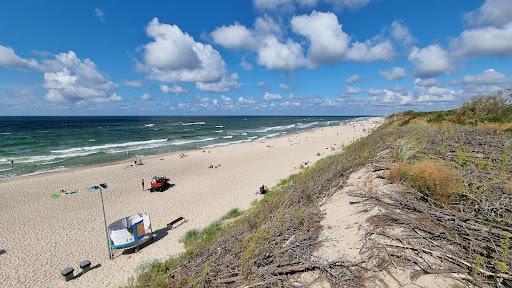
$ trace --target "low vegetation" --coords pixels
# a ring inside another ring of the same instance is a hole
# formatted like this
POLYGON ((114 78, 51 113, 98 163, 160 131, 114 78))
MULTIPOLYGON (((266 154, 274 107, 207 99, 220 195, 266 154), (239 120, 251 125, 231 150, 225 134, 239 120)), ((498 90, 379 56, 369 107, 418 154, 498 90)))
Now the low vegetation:
POLYGON ((501 89, 490 95, 475 97, 464 103, 459 108, 451 110, 430 112, 422 112, 408 111, 397 114, 401 118, 404 125, 416 119, 430 123, 450 123, 468 125, 490 130, 494 132, 507 133, 512 133, 512 89, 501 89))
MULTIPOLYGON (((367 137, 345 147, 344 153, 319 160, 316 164, 284 180, 265 195, 263 199, 229 223, 223 225, 221 220, 215 222, 201 231, 197 230, 189 231, 182 240, 186 248, 185 252, 162 263, 155 263, 143 269, 139 275, 130 281, 129 287, 233 287, 246 283, 250 283, 265 287, 281 286, 287 276, 280 272, 280 267, 299 263, 310 262, 312 255, 319 243, 320 222, 322 215, 318 203, 338 189, 350 173, 364 164, 384 149, 386 139, 393 137, 389 130, 380 128, 367 137)), ((227 214, 239 214, 231 212, 227 214)))
MULTIPOLYGON (((374 270, 385 270, 396 265, 414 265, 426 274, 457 273, 466 284, 480 286, 512 287, 510 239, 512 232, 512 199, 511 164, 512 140, 506 129, 489 129, 490 126, 509 127, 512 120, 510 90, 504 90, 494 95, 472 99, 455 110, 432 112, 406 112, 390 116, 388 122, 375 130, 368 136, 345 147, 341 153, 322 159, 311 167, 284 180, 247 211, 232 210, 224 217, 202 230, 190 230, 182 240, 185 252, 164 262, 151 264, 129 283, 131 287, 267 287, 288 287, 290 273, 315 268, 336 287, 363 286, 368 272, 343 259, 335 263, 321 264, 314 262, 312 255, 320 244, 320 222, 323 216, 320 207, 324 200, 342 187, 349 174, 366 165, 380 171, 388 170, 389 179, 403 187, 390 195, 358 194, 366 203, 381 207, 380 223, 368 236, 377 235, 402 243, 389 255, 389 249, 377 254, 380 259, 374 270), (438 259, 443 267, 425 267, 424 254, 438 259), (399 228, 401 236, 388 234, 394 228, 399 228), (402 250, 415 251, 417 258, 401 252, 402 250)), ((366 249, 380 249, 375 245, 366 249)))
POLYGON ((192 247, 193 245, 197 245, 197 243, 201 243, 201 245, 207 245, 211 243, 215 240, 218 232, 221 231, 223 226, 226 225, 226 221, 236 218, 240 216, 242 212, 237 207, 229 211, 218 220, 212 223, 205 228, 201 230, 194 229, 187 231, 181 241, 184 244, 185 248, 192 247))
POLYGON ((415 190, 432 199, 446 205, 450 204, 457 197, 465 191, 465 187, 462 179, 457 170, 442 163, 430 160, 422 160, 413 164, 395 164, 390 167, 390 178, 396 182, 404 182, 411 186, 415 190))

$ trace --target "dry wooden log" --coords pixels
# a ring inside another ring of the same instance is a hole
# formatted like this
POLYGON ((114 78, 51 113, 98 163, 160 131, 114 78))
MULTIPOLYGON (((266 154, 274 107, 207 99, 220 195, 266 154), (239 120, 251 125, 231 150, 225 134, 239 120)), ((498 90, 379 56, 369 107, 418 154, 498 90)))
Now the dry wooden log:
POLYGON ((471 264, 464 260, 449 254, 443 254, 439 252, 428 249, 423 248, 397 244, 385 244, 388 246, 398 248, 408 249, 428 253, 434 256, 438 256, 442 258, 446 259, 450 261, 454 261, 465 266, 469 268, 475 268, 481 273, 485 275, 504 279, 508 280, 512 280, 512 275, 503 273, 504 274, 498 273, 493 273, 478 267, 474 267, 471 264))

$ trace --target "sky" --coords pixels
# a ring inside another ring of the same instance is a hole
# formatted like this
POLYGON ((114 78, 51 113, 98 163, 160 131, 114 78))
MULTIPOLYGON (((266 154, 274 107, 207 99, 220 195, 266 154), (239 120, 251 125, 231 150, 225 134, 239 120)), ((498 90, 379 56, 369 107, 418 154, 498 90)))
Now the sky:
POLYGON ((434 0, 416 1, 394 0, 307 0, 139 1, 36 1, 3 1, 0 5, 0 115, 30 115, 381 115, 404 110, 436 110, 453 108, 469 98, 493 92, 512 83, 512 5, 511 0, 434 0))

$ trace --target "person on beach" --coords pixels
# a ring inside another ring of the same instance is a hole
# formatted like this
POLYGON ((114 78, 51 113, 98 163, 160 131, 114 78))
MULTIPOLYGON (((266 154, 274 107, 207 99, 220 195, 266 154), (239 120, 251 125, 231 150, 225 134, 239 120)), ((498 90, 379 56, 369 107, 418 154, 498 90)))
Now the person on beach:
POLYGON ((142 179, 142 190, 144 190, 144 179, 142 179))
POLYGON ((10 162, 11 162, 11 166, 14 166, 14 160, 11 159, 10 162))

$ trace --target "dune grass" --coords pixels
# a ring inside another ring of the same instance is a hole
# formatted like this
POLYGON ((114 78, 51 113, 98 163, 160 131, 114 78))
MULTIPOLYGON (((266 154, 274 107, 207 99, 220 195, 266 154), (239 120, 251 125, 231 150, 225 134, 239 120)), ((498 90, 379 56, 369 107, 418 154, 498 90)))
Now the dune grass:
POLYGON ((497 133, 508 133, 512 134, 512 89, 502 89, 496 91, 492 94, 472 98, 463 103, 459 108, 455 109, 442 111, 424 112, 407 111, 392 115, 390 119, 400 119, 401 127, 415 121, 423 121, 436 124, 443 123, 450 123, 475 126, 484 129, 497 133))
POLYGON ((392 180, 396 182, 405 182, 413 188, 426 196, 431 198, 443 204, 448 205, 457 197, 457 195, 464 192, 465 188, 463 180, 457 170, 440 162, 426 159, 412 164, 396 164, 391 166, 389 173, 392 180))
POLYGON ((394 133, 392 129, 384 129, 390 125, 385 124, 366 137, 346 146, 341 153, 323 158, 299 173, 290 176, 271 189, 260 201, 255 201, 251 208, 242 213, 238 210, 231 210, 218 220, 201 230, 191 230, 181 239, 186 249, 183 253, 166 261, 154 263, 143 268, 137 276, 130 279, 129 287, 224 287, 214 282, 226 275, 240 275, 244 283, 252 283, 256 281, 263 281, 271 286, 276 285, 273 281, 277 278, 268 272, 282 264, 309 258, 315 250, 320 230, 321 211, 318 202, 332 192, 334 187, 339 187, 351 172, 365 164, 397 137, 401 134, 394 133), (293 243, 295 249, 282 249, 286 243, 293 243), (225 221, 235 217, 233 221, 225 221))
POLYGON ((193 246, 196 242, 202 242, 202 245, 207 245, 211 243, 216 239, 216 235, 220 232, 225 224, 224 222, 231 219, 239 217, 242 213, 240 209, 235 208, 230 210, 218 220, 212 223, 202 230, 194 229, 187 231, 181 241, 186 248, 193 246))
MULTIPOLYGON (((375 130, 367 136, 347 145, 341 153, 324 158, 297 174, 290 176, 271 189, 262 200, 253 202, 252 207, 242 213, 234 209, 202 230, 190 230, 182 239, 186 251, 163 262, 157 262, 144 268, 141 273, 130 280, 130 287, 226 287, 216 281, 223 278, 236 276, 232 286, 259 283, 271 287, 282 285, 283 279, 270 273, 280 265, 309 259, 316 249, 322 215, 319 203, 341 186, 348 175, 357 169, 387 155, 391 155, 392 161, 398 163, 390 167, 391 180, 419 192, 416 201, 428 203, 432 200, 440 204, 435 209, 446 209, 498 225, 511 226, 511 205, 500 200, 512 191, 512 185, 509 177, 511 166, 509 137, 482 126, 494 123, 504 128, 511 120, 510 102, 481 99, 474 99, 456 110, 432 112, 406 112, 389 117, 390 121, 375 130), (285 248, 290 241, 295 249, 285 248)), ((488 255, 474 255, 479 267, 508 271, 510 236, 502 235, 501 242, 495 245, 501 252, 497 254, 496 249, 488 255)))

